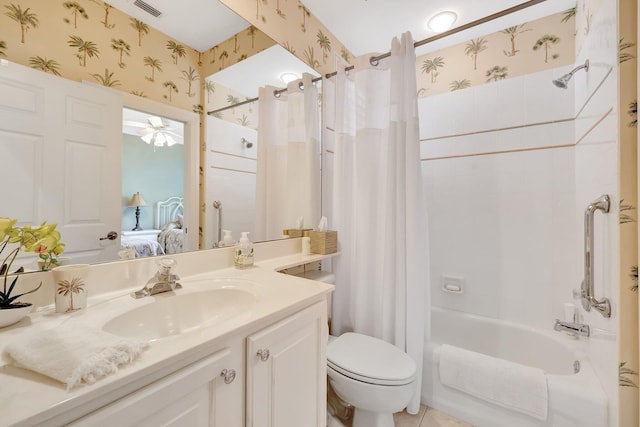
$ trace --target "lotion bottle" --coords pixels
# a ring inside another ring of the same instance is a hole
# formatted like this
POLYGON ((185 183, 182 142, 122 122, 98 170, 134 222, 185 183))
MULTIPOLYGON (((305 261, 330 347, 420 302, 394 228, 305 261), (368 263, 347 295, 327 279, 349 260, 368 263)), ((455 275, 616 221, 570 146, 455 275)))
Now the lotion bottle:
POLYGON ((245 268, 253 265, 254 261, 253 251, 253 247, 248 237, 249 232, 242 232, 239 244, 235 251, 234 264, 237 268, 245 268))

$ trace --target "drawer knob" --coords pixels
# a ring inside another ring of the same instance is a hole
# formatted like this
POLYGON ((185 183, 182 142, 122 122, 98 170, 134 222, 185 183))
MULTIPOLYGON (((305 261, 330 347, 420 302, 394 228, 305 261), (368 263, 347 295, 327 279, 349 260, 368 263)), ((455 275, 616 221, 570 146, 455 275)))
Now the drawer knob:
POLYGON ((257 351, 257 355, 261 358, 259 359, 264 362, 268 360, 270 356, 270 353, 268 349, 261 349, 257 351))
POLYGON ((221 375, 223 377, 225 384, 230 384, 235 380, 236 376, 236 371, 233 369, 226 369, 222 370, 221 375))

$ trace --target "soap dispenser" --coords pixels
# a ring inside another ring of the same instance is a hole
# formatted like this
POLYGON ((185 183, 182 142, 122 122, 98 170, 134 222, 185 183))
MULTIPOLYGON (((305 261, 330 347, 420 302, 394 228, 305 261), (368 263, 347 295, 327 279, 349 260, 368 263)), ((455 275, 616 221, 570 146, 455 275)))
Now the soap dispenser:
POLYGON ((231 234, 231 230, 223 230, 223 235, 224 233, 223 239, 220 245, 222 247, 229 247, 233 246, 233 239, 231 234))
POLYGON ((254 262, 253 247, 248 237, 249 232, 242 232, 239 244, 235 251, 234 264, 237 268, 243 268, 247 267, 252 266, 254 262))

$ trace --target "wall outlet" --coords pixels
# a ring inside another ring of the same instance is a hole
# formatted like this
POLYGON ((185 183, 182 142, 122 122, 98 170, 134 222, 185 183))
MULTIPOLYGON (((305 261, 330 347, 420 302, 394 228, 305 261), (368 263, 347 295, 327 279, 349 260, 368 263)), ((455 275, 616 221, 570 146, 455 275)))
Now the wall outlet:
POLYGON ((464 289, 465 281, 464 277, 459 277, 449 276, 443 275, 441 281, 442 286, 442 290, 445 292, 461 294, 464 293, 464 289))

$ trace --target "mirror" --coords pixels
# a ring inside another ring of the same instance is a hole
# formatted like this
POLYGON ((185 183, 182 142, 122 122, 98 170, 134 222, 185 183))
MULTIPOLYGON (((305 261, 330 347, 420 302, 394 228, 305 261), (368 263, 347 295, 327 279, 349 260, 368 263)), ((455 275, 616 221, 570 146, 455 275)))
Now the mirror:
MULTIPOLYGON (((233 107, 236 103, 258 98, 258 88, 269 86, 284 89, 289 81, 301 79, 304 72, 317 78, 318 73, 282 47, 274 45, 232 66, 207 77, 205 86, 211 90, 207 111, 213 112, 206 117, 206 131, 207 149, 203 163, 205 171, 203 238, 205 248, 218 247, 226 229, 236 241, 242 231, 248 231, 256 240, 273 239, 282 235, 282 228, 271 225, 272 231, 268 234, 262 226, 256 228, 256 213, 257 169, 259 107, 256 101, 233 107)), ((289 223, 293 228, 294 222, 284 220, 284 205, 279 213, 283 219, 282 224, 289 223)), ((270 197, 277 197, 275 189, 267 189, 270 197)), ((284 183, 274 184, 270 181, 267 185, 288 185, 284 183)), ((320 176, 319 163, 316 172, 320 176)), ((291 155, 291 152, 280 155, 291 155)))
MULTIPOLYGON (((80 19, 75 23, 72 19, 70 22, 64 21, 66 25, 72 26, 60 31, 56 40, 57 44, 53 50, 46 51, 50 55, 55 57, 64 64, 55 66, 55 61, 48 64, 47 68, 42 67, 42 71, 49 71, 48 77, 59 74, 74 81, 85 79, 93 82, 95 86, 114 86, 119 95, 125 93, 124 107, 131 107, 135 110, 149 113, 153 116, 160 117, 164 127, 164 121, 177 119, 171 114, 165 114, 161 111, 156 111, 154 106, 149 107, 143 103, 145 94, 136 87, 130 87, 126 89, 117 85, 125 86, 127 74, 135 74, 148 81, 153 81, 154 75, 160 88, 163 84, 159 77, 163 75, 161 69, 150 65, 152 57, 148 62, 146 57, 143 65, 142 56, 135 57, 135 48, 139 46, 145 46, 149 52, 161 51, 165 75, 162 80, 172 78, 180 86, 181 94, 186 101, 173 107, 196 117, 196 124, 198 116, 191 112, 190 107, 198 101, 188 102, 185 93, 195 93, 200 83, 195 81, 188 73, 182 75, 182 68, 190 68, 181 53, 177 50, 170 58, 166 51, 167 37, 162 33, 153 31, 153 28, 133 27, 133 18, 143 19, 127 10, 133 7, 130 1, 124 0, 115 0, 108 4, 99 1, 95 2, 87 9, 91 19, 86 22, 80 19), (80 28, 87 33, 81 33, 85 39, 95 40, 100 46, 100 56, 91 56, 84 51, 84 55, 79 54, 66 62, 62 61, 61 58, 68 58, 71 47, 68 41, 67 33, 75 29, 76 24, 80 34, 80 28), (167 69, 174 62, 180 62, 182 67, 174 76, 167 77, 167 69), (118 34, 122 36, 127 35, 126 43, 119 43, 117 39, 112 43, 111 38, 116 37, 118 34), (101 74, 92 74, 96 69, 89 70, 91 66, 99 67, 101 74), (99 21, 105 25, 90 25, 99 21), (108 60, 109 70, 103 70, 108 60), (135 98, 136 102, 130 103, 129 98, 135 98), (118 12, 115 8, 120 9, 123 13, 118 12), (108 73, 115 73, 115 77, 108 73), (189 83, 189 90, 185 87, 189 83), (62 42, 59 37, 64 38, 62 42), (128 92, 134 93, 131 96, 128 92), (72 73, 76 72, 77 76, 72 73)), ((158 225, 153 222, 155 203, 160 200, 160 196, 150 196, 156 191, 151 187, 144 190, 140 188, 140 174, 129 177, 126 171, 122 177, 111 177, 113 181, 113 186, 117 188, 117 192, 120 193, 121 223, 120 229, 114 231, 134 231, 136 218, 135 211, 140 210, 138 221, 143 224, 151 218, 151 224, 140 226, 144 229, 149 228, 155 230, 158 225), (133 195, 140 192, 147 206, 130 206, 133 195), (130 178, 134 183, 127 182, 130 178)), ((217 64, 206 63, 212 58, 222 65, 232 60, 238 62, 222 71, 227 74, 242 76, 248 81, 247 76, 256 74, 257 70, 261 75, 266 76, 266 66, 253 67, 250 71, 243 70, 244 63, 254 56, 243 57, 242 51, 232 53, 229 49, 226 56, 222 50, 216 51, 215 46, 211 48, 204 48, 201 55, 196 54, 199 67, 203 61, 201 68, 203 72, 201 78, 204 78, 204 70, 214 71, 217 64)), ((257 114, 254 118, 245 120, 240 117, 240 122, 236 121, 235 126, 240 126, 242 131, 247 131, 249 137, 244 137, 248 143, 242 144, 239 140, 234 148, 220 148, 220 156, 233 157, 236 161, 255 162, 255 156, 257 140, 257 131, 248 125, 257 123, 257 114), (238 157, 239 152, 242 156, 238 157)), ((189 242, 189 246, 198 245, 198 235, 197 231, 199 208, 202 202, 198 197, 198 167, 197 162, 190 162, 186 159, 190 154, 186 152, 184 164, 190 163, 192 167, 184 174, 190 174, 190 179, 185 178, 183 186, 196 195, 190 208, 185 207, 185 214, 194 216, 195 220, 190 223, 196 233, 190 233, 194 238, 189 242)), ((232 208, 233 203, 225 200, 220 196, 224 207, 229 208, 224 211, 228 218, 238 218, 242 216, 234 214, 234 210, 246 214, 241 225, 230 225, 236 236, 241 231, 250 230, 251 209, 243 207, 232 208)), ((260 85, 270 84, 279 87, 285 87, 284 83, 280 80, 272 81, 265 80, 261 82, 254 82, 253 92, 248 92, 243 89, 235 88, 231 83, 227 83, 237 95, 227 95, 223 101, 227 104, 248 97, 252 97, 256 94, 255 90, 260 85)), ((24 50, 26 55, 31 55, 27 48, 42 44, 47 35, 42 32, 33 32, 28 39, 24 50)), ((246 182, 240 184, 233 184, 233 171, 225 171, 229 173, 223 179, 228 192, 237 185, 252 186, 246 182)), ((34 211, 31 207, 21 208, 17 207, 4 215, 18 216, 25 221, 29 221, 27 214, 15 214, 12 212, 30 212, 34 211)), ((230 33, 233 40, 233 34, 252 32, 252 27, 243 20, 239 29, 235 29, 230 33)), ((170 101, 172 95, 176 99, 176 92, 170 84, 161 90, 170 101)), ((48 20, 46 11, 43 6, 37 10, 41 24, 48 20)), ((94 199, 86 200, 84 205, 78 207, 88 211, 96 205, 94 199)), ((264 50, 266 63, 282 63, 282 59, 269 60, 267 55, 272 51, 269 49, 264 50)), ((218 16, 213 14, 208 17, 208 27, 222 27, 223 23, 212 22, 211 16, 218 16)), ((210 107, 202 105, 193 105, 195 112, 200 106, 200 111, 208 111, 210 107)), ((77 257, 71 252, 72 262, 84 262, 85 258, 77 257)), ((178 122, 186 123, 189 133, 194 124, 187 123, 188 119, 183 120, 178 118, 178 122)), ((20 58, 11 58, 12 49, 7 49, 7 60, 16 61, 20 58)), ((105 261, 118 259, 114 250, 110 258, 103 258, 99 261, 105 261)), ((205 241, 203 247, 208 249, 213 246, 213 241, 209 242, 205 241)), ((130 138, 137 138, 137 136, 123 136, 120 129, 119 133, 123 140, 130 138)), ((196 136, 194 146, 197 155, 199 150, 196 136)), ((286 50, 279 48, 281 54, 285 54, 293 58, 286 50)), ((137 118, 137 123, 143 123, 150 119, 137 118)), ((22 197, 11 197, 12 201, 19 202, 22 197)), ((91 171, 88 161, 84 168, 87 172, 91 171)), ((254 197, 242 196, 242 200, 250 200, 254 197)), ((63 231, 63 241, 67 239, 68 234, 63 231)), ((52 16, 50 20, 59 20, 58 15, 52 16)), ((207 229, 207 238, 214 239, 210 233, 207 229)), ((246 179, 251 174, 244 174, 245 181, 251 181, 246 179)), ((14 46, 11 39, 9 39, 9 47, 14 46)), ((227 17, 220 16, 220 20, 226 21, 227 17)), ((114 140, 111 133, 107 139, 114 140)), ((72 204, 67 201, 62 201, 62 204, 72 204)), ((174 124, 169 124, 168 128, 174 128, 174 124)), ((95 198, 96 194, 86 193, 95 198)), ((80 107, 76 112, 84 112, 80 107)), ((179 192, 176 190, 171 190, 172 194, 179 192)), ((212 222, 211 227, 215 228, 216 224, 212 222)), ((100 233, 95 236, 101 236, 107 233, 100 233)), ((221 40, 230 39, 228 35, 221 40)), ((192 51, 187 51, 187 55, 191 55, 192 51)), ((206 212, 207 216, 215 212, 206 212)), ((302 66, 302 61, 295 59, 302 66)), ((204 98, 209 96, 205 91, 204 98)), ((199 49, 203 48, 196 46, 191 46, 199 49)), ((303 72, 298 70, 298 76, 303 72)), ((48 197, 54 194, 48 192, 48 197)), ((86 156, 86 154, 80 153, 79 155, 86 156)), ((199 131, 204 133, 204 128, 199 131)), ((253 34, 249 37, 253 40, 253 34)), ((145 51, 145 55, 151 54, 145 51)), ((80 157, 85 160, 88 157, 80 157)), ((60 224, 63 220, 57 220, 60 224)), ((61 156, 63 151, 58 152, 61 156)), ((278 79, 281 73, 277 74, 278 79)), ((237 193, 236 196, 244 193, 237 193)), ((308 71, 308 67, 303 68, 308 71)), ((257 108, 253 111, 257 113, 257 108)), ((235 174, 240 176, 240 172, 235 174)))

